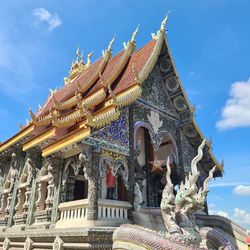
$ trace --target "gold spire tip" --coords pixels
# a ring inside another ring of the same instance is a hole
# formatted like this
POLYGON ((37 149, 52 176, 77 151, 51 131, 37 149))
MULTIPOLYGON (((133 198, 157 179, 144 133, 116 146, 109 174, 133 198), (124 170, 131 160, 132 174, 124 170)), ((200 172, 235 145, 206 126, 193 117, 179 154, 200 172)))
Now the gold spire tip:
POLYGON ((160 31, 165 31, 165 26, 168 20, 168 15, 171 11, 172 10, 168 11, 165 17, 161 23, 160 31))
POLYGON ((114 44, 115 39, 116 35, 115 34, 109 44, 107 51, 111 52, 113 44, 114 44))
POLYGON ((138 33, 140 25, 138 25, 135 31, 134 31, 132 35, 131 42, 134 42, 135 40, 135 38, 138 33))

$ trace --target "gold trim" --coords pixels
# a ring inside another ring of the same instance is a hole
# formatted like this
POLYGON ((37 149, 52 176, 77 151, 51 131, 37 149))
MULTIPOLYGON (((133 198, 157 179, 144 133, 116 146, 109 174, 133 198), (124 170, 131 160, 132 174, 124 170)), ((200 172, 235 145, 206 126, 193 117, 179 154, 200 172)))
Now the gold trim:
POLYGON ((122 57, 119 61, 117 65, 113 71, 113 74, 110 75, 108 79, 102 82, 105 87, 107 87, 111 85, 116 79, 119 75, 127 63, 131 55, 135 50, 136 49, 135 38, 138 32, 139 28, 138 26, 135 31, 134 31, 132 35, 131 40, 126 43, 124 43, 124 48, 125 52, 122 57))
POLYGON ((162 21, 160 30, 158 31, 156 36, 155 37, 155 38, 157 41, 153 51, 151 55, 147 61, 145 65, 139 74, 139 78, 141 82, 144 82, 147 78, 149 74, 152 70, 157 60, 161 50, 165 36, 165 29, 164 29, 167 19, 167 15, 166 18, 162 21))
POLYGON ((137 83, 128 89, 124 91, 118 95, 117 95, 116 99, 118 107, 121 107, 126 106, 130 104, 136 100, 141 96, 142 92, 142 90, 140 84, 137 83))
POLYGON ((55 135, 56 135, 56 128, 51 128, 53 129, 48 130, 34 138, 30 141, 24 144, 23 147, 23 151, 25 151, 25 152, 31 148, 32 148, 39 144, 45 140, 55 135))
MULTIPOLYGON (((186 93, 184 89, 184 87, 181 81, 177 71, 176 66, 173 59, 170 49, 168 49, 168 53, 170 57, 171 62, 173 66, 174 72, 178 82, 181 89, 181 91, 187 104, 189 110, 193 113, 194 109, 191 105, 186 93)), ((206 145, 208 146, 209 150, 209 154, 212 160, 215 164, 218 169, 222 172, 224 171, 223 168, 223 164, 219 164, 219 163, 211 151, 211 148, 208 142, 206 140, 206 145)), ((192 122, 195 128, 199 135, 202 140, 206 138, 205 137, 198 126, 193 116, 192 121, 192 122)), ((164 38, 167 48, 169 48, 169 45, 166 37, 164 38)))
POLYGON ((78 129, 70 134, 55 142, 46 147, 42 150, 42 157, 45 157, 58 151, 63 148, 68 146, 74 143, 84 139, 91 134, 91 130, 90 127, 86 127, 88 128, 84 128, 78 129))
POLYGON ((91 109, 93 108, 105 100, 106 96, 106 92, 104 88, 102 88, 98 90, 92 94, 84 100, 83 99, 82 105, 88 107, 86 108, 91 109))
POLYGON ((87 123, 87 124, 93 127, 98 128, 104 126, 108 124, 112 121, 118 118, 120 114, 120 112, 116 107, 115 105, 111 105, 99 111, 93 115, 91 115, 91 119, 90 120, 88 116, 87 123))
POLYGON ((0 145, 0 152, 2 152, 12 145, 25 137, 29 134, 34 131, 35 127, 36 126, 33 125, 29 126, 21 131, 13 137, 6 141, 0 145))

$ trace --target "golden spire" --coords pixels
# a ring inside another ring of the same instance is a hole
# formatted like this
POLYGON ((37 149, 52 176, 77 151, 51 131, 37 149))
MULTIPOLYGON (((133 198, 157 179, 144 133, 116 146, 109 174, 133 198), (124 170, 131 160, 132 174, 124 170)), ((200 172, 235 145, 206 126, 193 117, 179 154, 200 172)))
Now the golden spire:
POLYGON ((83 63, 83 56, 84 58, 83 49, 80 57, 80 63, 83 63))
POLYGON ((86 69, 87 68, 90 66, 91 62, 90 60, 94 52, 95 51, 93 51, 89 53, 87 57, 86 69))
POLYGON ((165 30, 165 26, 168 20, 168 14, 172 11, 170 10, 169 10, 166 15, 165 17, 161 23, 160 31, 164 32, 165 30))
POLYGON ((37 118, 36 117, 32 111, 31 107, 30 109, 29 107, 29 113, 32 120, 32 122, 36 122, 37 118))
POLYGON ((76 52, 76 62, 78 62, 80 57, 80 50, 78 45, 76 52))
POLYGON ((52 97, 58 90, 57 86, 54 90, 49 88, 50 94, 52 97))
POLYGON ((138 25, 136 29, 133 33, 131 38, 131 42, 135 42, 135 38, 138 33, 140 25, 138 25))
POLYGON ((107 50, 102 50, 102 54, 103 56, 107 53, 109 53, 109 55, 112 51, 112 47, 114 43, 116 35, 114 35, 112 39, 109 43, 108 48, 107 50))
POLYGON ((115 34, 109 44, 107 51, 110 52, 112 51, 112 47, 114 43, 116 35, 115 34))

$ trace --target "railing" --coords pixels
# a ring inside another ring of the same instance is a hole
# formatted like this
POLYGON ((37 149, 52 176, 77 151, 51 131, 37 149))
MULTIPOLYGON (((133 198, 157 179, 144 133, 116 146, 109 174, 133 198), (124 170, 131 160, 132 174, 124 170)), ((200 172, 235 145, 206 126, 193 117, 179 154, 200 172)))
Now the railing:
POLYGON ((83 199, 81 200, 73 201, 61 203, 58 208, 60 212, 60 219, 56 224, 56 228, 73 227, 85 227, 94 225, 111 226, 115 226, 120 224, 129 222, 128 217, 128 211, 130 207, 131 209, 131 204, 127 202, 114 200, 98 199, 98 217, 97 221, 91 221, 87 220, 87 215, 88 199, 83 199))
POLYGON ((82 199, 84 200, 80 200, 62 203, 61 203, 58 208, 60 212, 61 210, 60 220, 65 221, 70 220, 87 219, 87 211, 88 199, 82 199))
POLYGON ((130 203, 122 201, 112 200, 103 199, 99 199, 98 202, 98 219, 101 220, 128 220, 128 210, 131 206, 130 203))

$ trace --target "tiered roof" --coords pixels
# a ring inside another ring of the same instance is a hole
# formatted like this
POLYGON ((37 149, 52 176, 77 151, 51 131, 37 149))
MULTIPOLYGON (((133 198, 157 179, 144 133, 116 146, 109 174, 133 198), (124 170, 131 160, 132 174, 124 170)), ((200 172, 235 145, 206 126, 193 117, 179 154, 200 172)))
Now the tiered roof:
MULTIPOLYGON (((133 33, 131 40, 126 43, 123 50, 113 57, 111 54, 114 37, 111 41, 107 50, 103 51, 102 57, 92 64, 90 62, 91 53, 88 57, 88 61, 85 65, 77 51, 77 61, 72 63, 69 76, 65 80, 65 85, 55 93, 51 93, 43 107, 41 107, 36 115, 30 110, 31 121, 18 133, 14 136, 0 145, 0 152, 6 153, 10 147, 21 143, 24 151, 26 151, 37 146, 42 146, 42 155, 47 156, 56 152, 69 145, 85 138, 91 134, 92 127, 101 127, 118 118, 120 114, 120 108, 128 105, 140 97, 142 91, 141 85, 153 68, 157 60, 164 42, 166 42, 165 35, 165 25, 167 20, 167 16, 163 21, 159 30, 152 40, 142 48, 136 51, 136 46, 135 39, 139 28, 133 33)), ((204 138, 194 120, 193 122, 200 137, 204 138)), ((218 164, 211 153, 210 154, 213 161, 222 171, 222 166, 218 164)), ((189 103, 182 88, 188 107, 191 110, 189 103)))

